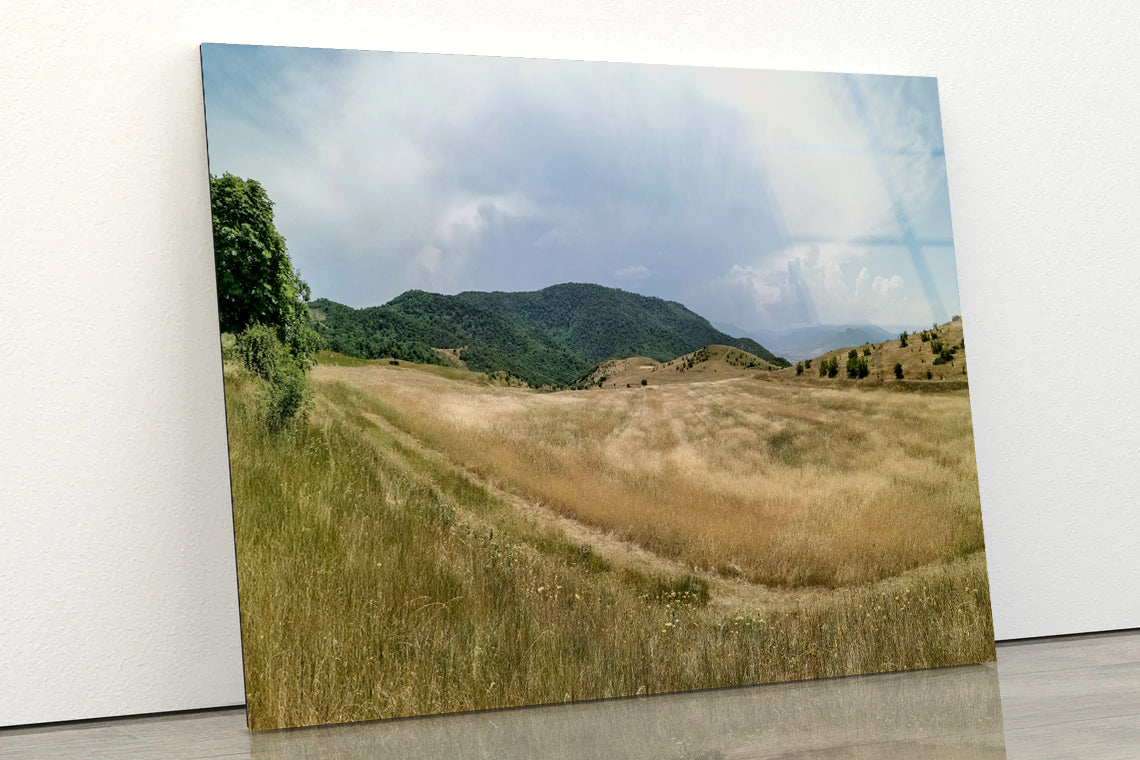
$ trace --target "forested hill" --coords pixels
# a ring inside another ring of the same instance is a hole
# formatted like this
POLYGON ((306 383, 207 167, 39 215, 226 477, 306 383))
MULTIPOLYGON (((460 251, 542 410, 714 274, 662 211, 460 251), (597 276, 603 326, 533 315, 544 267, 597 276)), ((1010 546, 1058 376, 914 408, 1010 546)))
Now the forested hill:
POLYGON ((334 351, 365 358, 388 356, 423 362, 442 362, 432 348, 463 349, 459 355, 475 371, 507 371, 535 385, 572 383, 600 361, 631 356, 646 356, 665 362, 711 344, 731 345, 783 367, 788 365, 752 339, 732 337, 714 328, 707 320, 678 303, 591 284, 570 283, 531 292, 466 292, 451 296, 410 290, 382 306, 357 310, 322 298, 310 304, 320 331, 334 351))

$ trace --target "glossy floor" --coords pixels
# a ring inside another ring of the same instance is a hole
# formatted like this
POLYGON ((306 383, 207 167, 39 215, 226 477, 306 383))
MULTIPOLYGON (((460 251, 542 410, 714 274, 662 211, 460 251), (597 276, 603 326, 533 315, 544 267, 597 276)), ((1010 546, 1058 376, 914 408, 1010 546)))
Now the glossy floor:
POLYGON ((774 758, 866 760, 1067 759, 1140 758, 1140 632, 999 645, 997 666, 984 665, 544 707, 250 734, 239 709, 0 730, 0 758, 204 759, 413 758, 774 758))

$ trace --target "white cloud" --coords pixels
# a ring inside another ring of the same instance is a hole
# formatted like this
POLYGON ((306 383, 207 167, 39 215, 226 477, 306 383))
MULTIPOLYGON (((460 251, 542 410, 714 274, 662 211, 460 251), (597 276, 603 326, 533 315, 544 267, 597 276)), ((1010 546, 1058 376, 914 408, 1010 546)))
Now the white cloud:
POLYGON ((633 265, 619 269, 614 272, 615 279, 629 281, 642 281, 648 279, 653 276, 654 272, 648 268, 642 265, 633 265))
POLYGON ((820 245, 797 244, 766 260, 763 265, 733 264, 711 287, 723 297, 746 298, 752 308, 734 319, 744 327, 768 328, 813 324, 842 324, 868 322, 893 325, 911 323, 922 324, 930 320, 930 307, 918 291, 916 282, 897 271, 889 271, 888 267, 906 267, 909 259, 904 249, 886 249, 838 244, 820 245))
MULTIPOLYGON (((425 55, 346 53, 324 58, 311 52, 285 51, 269 66, 250 66, 237 54, 230 62, 234 82, 252 82, 224 108, 207 83, 211 168, 260 179, 277 204, 278 224, 314 294, 361 306, 379 303, 412 286, 449 292, 465 289, 528 289, 562 281, 623 282, 646 293, 677 300, 710 318, 744 325, 870 319, 893 308, 917 311, 925 300, 905 255, 850 242, 863 236, 899 236, 892 200, 875 161, 863 151, 868 137, 851 93, 855 81, 881 142, 921 152, 942 139, 923 100, 933 92, 928 80, 775 72, 425 55)), ((891 164, 901 204, 936 230, 950 225, 943 160, 922 155, 917 166, 907 157, 891 164)))

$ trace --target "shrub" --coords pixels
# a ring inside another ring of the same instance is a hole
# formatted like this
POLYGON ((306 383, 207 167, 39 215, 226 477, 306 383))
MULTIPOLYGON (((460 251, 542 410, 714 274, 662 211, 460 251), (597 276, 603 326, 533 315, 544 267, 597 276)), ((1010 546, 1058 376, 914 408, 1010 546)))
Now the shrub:
POLYGON ((930 339, 930 335, 927 331, 923 330, 921 334, 921 338, 922 342, 928 342, 930 339))
POLYGON ((641 381, 641 385, 644 386, 648 385, 647 384, 647 379, 644 379, 644 377, 641 381))
POLYGON ((848 377, 852 379, 860 379, 868 376, 869 372, 868 362, 865 358, 857 357, 849 357, 846 367, 848 377))
POLYGON ((802 375, 804 371, 804 366, 803 362, 799 362, 795 365, 796 375, 798 376, 802 375))
POLYGON ((810 369, 812 364, 812 359, 808 359, 804 361, 804 365, 806 369, 810 369))
POLYGON ((943 345, 941 340, 936 339, 932 339, 930 343, 931 343, 931 352, 936 355, 940 354, 943 349, 943 345))
POLYGON ((926 372, 926 379, 932 379, 933 375, 932 376, 932 372, 929 368, 926 372))
POLYGON ((312 405, 312 393, 307 384, 303 370, 296 361, 285 359, 277 365, 264 396, 265 406, 264 410, 265 422, 270 429, 277 430, 283 429, 295 420, 303 420, 307 415, 312 405))
POLYGON ((824 377, 828 375, 829 361, 826 359, 822 359, 819 365, 819 376, 824 377))
POLYGON ((907 338, 909 337, 905 331, 899 334, 899 342, 901 348, 906 348, 908 344, 907 338))
POLYGON ((285 361, 287 357, 283 346, 278 339, 274 329, 259 323, 250 325, 237 336, 235 346, 236 352, 245 368, 252 373, 266 380, 271 381, 279 364, 285 361))
POLYGON ((828 367, 827 374, 829 378, 835 378, 838 374, 839 370, 838 365, 838 357, 832 357, 828 363, 828 367))
POLYGON ((872 352, 870 347, 867 347, 863 349, 863 356, 870 356, 872 352))
POLYGON ((852 359, 857 357, 857 352, 855 349, 851 349, 848 354, 848 359, 852 359))
POLYGON ((894 366, 894 372, 896 379, 903 379, 904 375, 903 370, 901 363, 896 363, 894 366))

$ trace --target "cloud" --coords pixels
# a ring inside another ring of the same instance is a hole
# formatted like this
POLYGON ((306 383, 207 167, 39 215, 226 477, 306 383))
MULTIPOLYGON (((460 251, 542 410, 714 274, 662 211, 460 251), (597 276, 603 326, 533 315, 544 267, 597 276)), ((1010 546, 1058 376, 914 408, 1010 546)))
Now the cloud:
MULTIPOLYGON (((357 306, 378 304, 413 286, 450 293, 468 289, 529 290, 564 281, 611 282, 683 303, 711 319, 748 325, 867 319, 900 307, 915 312, 926 299, 904 250, 861 245, 858 238, 900 236, 892 197, 874 160, 865 153, 868 134, 852 93, 861 94, 880 142, 918 152, 892 162, 890 172, 906 212, 931 231, 950 228, 943 160, 921 152, 941 148, 935 93, 930 80, 492 58, 205 46, 204 63, 211 170, 258 178, 275 201, 278 226, 313 293, 357 306)), ((957 300, 953 266, 939 266, 939 292, 957 300)))
POLYGON ((613 274, 615 279, 623 281, 642 281, 648 279, 653 276, 654 272, 648 268, 642 265, 632 265, 616 270, 613 274))
POLYGON ((723 298, 748 302, 749 308, 737 313, 735 323, 749 329, 789 327, 816 324, 842 324, 868 322, 890 325, 927 323, 932 317, 930 309, 913 279, 901 273, 909 264, 909 257, 903 249, 864 246, 797 244, 782 252, 782 256, 769 258, 764 266, 734 264, 720 277, 714 280, 711 288, 723 298))

